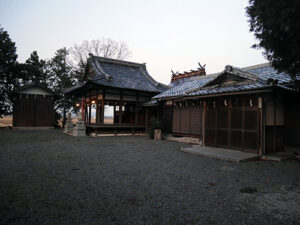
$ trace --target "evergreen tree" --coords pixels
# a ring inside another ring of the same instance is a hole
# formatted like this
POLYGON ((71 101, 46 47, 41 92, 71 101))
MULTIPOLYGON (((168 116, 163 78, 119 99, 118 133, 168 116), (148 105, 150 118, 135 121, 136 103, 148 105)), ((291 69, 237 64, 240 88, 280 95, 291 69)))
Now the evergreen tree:
POLYGON ((300 0, 249 0, 249 5, 246 9, 250 24, 250 30, 260 42, 252 47, 262 48, 266 57, 279 72, 286 72, 294 79, 296 75, 300 75, 300 12, 300 0))
POLYGON ((75 74, 72 69, 72 68, 67 61, 67 58, 69 53, 66 48, 62 48, 57 50, 54 57, 49 61, 49 76, 48 83, 50 88, 54 91, 55 95, 55 110, 57 114, 58 118, 63 118, 63 127, 66 120, 66 113, 73 107, 74 103, 74 99, 70 97, 65 97, 63 92, 65 88, 72 87, 75 83, 75 74))
POLYGON ((30 55, 30 56, 22 66, 22 71, 23 71, 22 75, 23 78, 22 83, 25 85, 32 82, 37 80, 41 83, 45 85, 47 85, 48 74, 47 73, 47 64, 45 60, 39 59, 39 57, 37 51, 33 51, 30 55))
POLYGON ((17 60, 16 47, 14 42, 10 38, 8 33, 4 29, 0 27, 0 117, 11 114, 12 109, 12 105, 8 95, 13 89, 19 87, 19 82, 17 68, 17 60))

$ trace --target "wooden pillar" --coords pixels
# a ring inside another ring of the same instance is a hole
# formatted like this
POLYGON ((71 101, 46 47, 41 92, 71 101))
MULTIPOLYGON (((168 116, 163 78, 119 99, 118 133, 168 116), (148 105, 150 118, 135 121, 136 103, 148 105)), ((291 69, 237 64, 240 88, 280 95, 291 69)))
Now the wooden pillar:
POLYGON ((276 94, 274 86, 273 89, 273 115, 274 113, 273 118, 273 136, 272 141, 273 139, 272 146, 272 151, 278 150, 277 142, 276 137, 276 122, 277 124, 276 118, 277 114, 276 116, 277 111, 276 102, 276 94))
POLYGON ((85 97, 85 122, 88 123, 89 114, 88 113, 88 105, 85 97))
POLYGON ((95 124, 98 124, 99 117, 98 112, 99 111, 98 108, 98 99, 95 100, 96 108, 96 113, 95 124))
POLYGON ((264 102, 264 98, 263 97, 259 97, 258 100, 258 104, 260 116, 260 137, 261 135, 260 141, 260 145, 259 154, 263 155, 263 154, 267 153, 265 151, 265 139, 265 132, 266 114, 266 110, 264 102))
POLYGON ((146 107, 146 120, 145 118, 146 122, 146 134, 148 131, 148 107, 146 107))
POLYGON ((84 100, 83 98, 84 102, 83 104, 84 108, 83 107, 84 114, 82 115, 83 117, 82 118, 85 123, 87 122, 87 118, 86 120, 87 116, 87 108, 86 95, 84 95, 84 100))
POLYGON ((113 124, 115 124, 115 120, 116 110, 116 106, 114 101, 113 112, 113 124))
POLYGON ((91 107, 92 103, 91 105, 91 100, 90 98, 89 111, 89 118, 88 123, 91 123, 91 107))
POLYGON ((135 124, 139 123, 138 122, 138 105, 139 97, 137 93, 136 97, 135 112, 135 124))
POLYGON ((228 142, 227 140, 228 146, 231 146, 231 132, 232 116, 232 98, 229 98, 228 101, 228 128, 227 126, 228 134, 228 142))
POLYGON ((97 124, 100 124, 101 122, 101 100, 98 100, 97 103, 98 115, 97 124))
POLYGON ((261 98, 259 97, 257 97, 258 106, 258 110, 257 114, 258 112, 257 118, 258 116, 257 123, 257 135, 258 133, 257 137, 258 149, 260 155, 262 155, 263 151, 263 144, 262 144, 264 140, 263 134, 262 119, 262 108, 260 106, 261 98))
POLYGON ((119 114, 119 124, 122 124, 122 118, 123 110, 122 112, 123 104, 123 92, 121 91, 120 95, 120 99, 119 114))
POLYGON ((97 88, 96 95, 95 103, 96 107, 96 113, 95 124, 98 124, 99 119, 99 115, 98 102, 98 90, 97 88))
POLYGON ((15 95, 13 102, 13 127, 17 126, 16 125, 16 104, 19 104, 15 102, 17 101, 18 102, 16 99, 18 98, 18 96, 16 97, 15 95))
POLYGON ((104 114, 105 100, 105 91, 103 88, 102 93, 101 108, 100 124, 104 124, 104 114))
POLYGON ((205 138, 206 134, 205 129, 206 131, 205 127, 206 129, 206 118, 207 104, 205 99, 203 102, 203 107, 202 122, 203 125, 202 126, 203 131, 202 129, 202 138, 203 146, 207 145, 206 144, 206 142, 205 138))
POLYGON ((81 107, 82 119, 85 123, 85 100, 83 99, 85 99, 83 96, 81 101, 82 101, 81 105, 82 103, 81 107))

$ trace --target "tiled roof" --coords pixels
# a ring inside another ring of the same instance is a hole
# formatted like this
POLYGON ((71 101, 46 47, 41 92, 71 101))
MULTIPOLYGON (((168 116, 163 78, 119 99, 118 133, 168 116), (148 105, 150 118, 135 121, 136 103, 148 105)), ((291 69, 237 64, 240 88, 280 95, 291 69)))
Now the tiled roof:
POLYGON ((158 101, 155 99, 151 99, 151 100, 144 103, 143 102, 143 106, 154 106, 158 105, 158 101))
POLYGON ((101 85, 120 88, 132 89, 159 93, 167 90, 167 86, 156 81, 150 76, 146 68, 146 64, 141 64, 124 61, 92 56, 89 61, 94 74, 92 78, 93 82, 101 85))
POLYGON ((280 84, 292 82, 292 81, 289 75, 285 73, 279 73, 272 67, 268 64, 263 64, 260 68, 259 66, 255 67, 248 67, 241 69, 250 72, 257 75, 260 81, 262 81, 266 82, 269 78, 276 79, 277 79, 280 84))
MULTIPOLYGON (((217 74, 211 75, 207 75, 200 79, 184 83, 180 85, 174 87, 168 90, 153 97, 153 99, 158 99, 179 97, 200 96, 205 95, 226 93, 259 89, 267 88, 272 87, 273 84, 267 82, 269 79, 278 80, 277 86, 284 89, 291 90, 295 90, 285 85, 292 82, 292 80, 287 74, 283 73, 277 73, 275 69, 268 64, 262 64, 258 65, 244 68, 237 68, 230 66, 226 66, 224 71, 217 74), (224 73, 230 73, 247 79, 246 81, 238 82, 234 84, 229 85, 225 85, 209 86, 211 82, 224 73)), ((298 75, 295 79, 299 79, 298 75)))
POLYGON ((159 94, 153 97, 155 99, 165 98, 172 97, 178 97, 182 95, 185 95, 186 91, 191 90, 195 88, 202 87, 213 79, 213 77, 205 77, 205 76, 201 79, 199 79, 186 82, 180 85, 174 86, 176 87, 171 88, 166 91, 159 94))
POLYGON ((79 88, 83 87, 84 85, 84 83, 81 83, 79 84, 69 88, 65 88, 64 91, 64 93, 68 93, 79 88))
POLYGON ((231 92, 242 91, 254 89, 258 89, 265 88, 265 85, 260 83, 254 83, 250 84, 244 84, 232 86, 219 87, 215 87, 211 88, 211 87, 206 89, 204 88, 200 90, 186 94, 186 96, 193 96, 202 95, 213 94, 231 92))

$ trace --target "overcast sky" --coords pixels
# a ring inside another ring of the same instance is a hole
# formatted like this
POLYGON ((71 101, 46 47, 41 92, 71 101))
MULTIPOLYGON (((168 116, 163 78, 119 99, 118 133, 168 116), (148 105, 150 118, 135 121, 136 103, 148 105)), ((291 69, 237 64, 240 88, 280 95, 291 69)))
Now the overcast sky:
POLYGON ((171 75, 170 69, 180 72, 198 68, 198 62, 206 65, 207 73, 219 72, 228 64, 240 67, 253 65, 266 62, 260 50, 250 49, 255 42, 253 34, 249 32, 249 27, 245 11, 248 1, 238 0, 184 0, 180 1, 154 0, 143 1, 139 0, 109 0, 105 1, 79 0, 0 0, 0 24, 9 34, 11 38, 16 43, 19 62, 25 61, 32 51, 36 50, 41 58, 50 59, 56 50, 62 47, 71 47, 74 43, 79 44, 84 40, 91 40, 103 37, 126 41, 133 55, 127 60, 142 63, 146 62, 149 73, 158 81, 169 84, 171 75))

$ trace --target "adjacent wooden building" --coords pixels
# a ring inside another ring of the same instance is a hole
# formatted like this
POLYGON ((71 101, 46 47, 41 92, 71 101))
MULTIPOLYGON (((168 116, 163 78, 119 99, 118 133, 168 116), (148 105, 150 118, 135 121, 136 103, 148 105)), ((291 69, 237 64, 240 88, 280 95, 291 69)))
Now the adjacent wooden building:
POLYGON ((142 64, 94 56, 91 55, 88 60, 84 76, 84 83, 72 88, 65 90, 65 95, 72 95, 78 98, 77 106, 79 106, 83 112, 83 117, 87 128, 87 132, 96 131, 96 133, 101 132, 119 132, 123 130, 130 131, 141 130, 145 131, 151 117, 158 116, 156 109, 144 107, 143 103, 149 101, 153 96, 165 91, 168 87, 154 80, 149 74, 144 63, 142 64))
POLYGON ((11 98, 13 102, 13 127, 54 127, 54 114, 53 95, 52 91, 43 85, 38 82, 32 82, 30 85, 24 86, 15 90, 11 94, 11 98))
POLYGON ((288 75, 282 73, 278 74, 268 63, 241 69, 230 66, 226 66, 225 70, 220 73, 209 75, 199 76, 191 80, 175 86, 164 92, 153 97, 153 102, 161 107, 169 107, 172 111, 171 130, 174 135, 183 136, 192 136, 201 138, 205 146, 221 147, 260 154, 281 151, 287 146, 300 146, 300 98, 299 91, 294 88, 294 84, 288 75))

